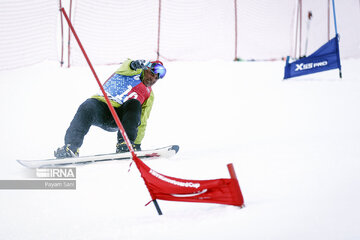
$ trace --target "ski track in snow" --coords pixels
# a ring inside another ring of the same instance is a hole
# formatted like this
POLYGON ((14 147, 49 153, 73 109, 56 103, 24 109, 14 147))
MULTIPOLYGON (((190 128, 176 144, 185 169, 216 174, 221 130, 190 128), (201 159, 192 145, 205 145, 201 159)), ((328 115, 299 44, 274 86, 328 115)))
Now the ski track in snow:
MULTIPOLYGON (((164 216, 158 216, 153 205, 143 206, 151 199, 134 164, 128 173, 129 161, 101 163, 77 167, 77 190, 0 190, 0 239, 228 239, 360 239, 360 206, 360 160, 360 114, 358 109, 360 94, 359 60, 348 59, 342 61, 343 79, 339 79, 337 70, 282 81, 285 62, 177 62, 165 63, 169 73, 154 86, 155 100, 143 145, 144 149, 174 144, 180 144, 180 151, 174 158, 145 161, 149 166, 160 173, 186 179, 208 179, 229 177, 225 164, 233 162, 247 207, 241 208, 223 205, 159 201, 164 216)), ((34 173, 18 164, 15 159, 49 158, 57 147, 62 146, 64 134, 78 106, 87 98, 100 91, 88 67, 59 68, 57 64, 46 62, 30 67, 0 72, 0 111, 2 115, 0 127, 1 160, 0 179, 29 179, 34 173)), ((92 126, 80 151, 80 155, 114 152, 117 135, 92 126)), ((100 66, 95 68, 101 80, 105 81, 117 67, 113 66, 100 66)))

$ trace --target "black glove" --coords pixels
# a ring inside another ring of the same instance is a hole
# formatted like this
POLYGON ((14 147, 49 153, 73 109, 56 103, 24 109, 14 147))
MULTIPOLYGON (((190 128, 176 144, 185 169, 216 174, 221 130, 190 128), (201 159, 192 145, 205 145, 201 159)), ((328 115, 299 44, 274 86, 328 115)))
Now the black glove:
POLYGON ((145 62, 147 61, 143 60, 134 60, 136 61, 132 61, 130 64, 130 68, 133 70, 141 69, 145 69, 146 68, 145 66, 145 62))

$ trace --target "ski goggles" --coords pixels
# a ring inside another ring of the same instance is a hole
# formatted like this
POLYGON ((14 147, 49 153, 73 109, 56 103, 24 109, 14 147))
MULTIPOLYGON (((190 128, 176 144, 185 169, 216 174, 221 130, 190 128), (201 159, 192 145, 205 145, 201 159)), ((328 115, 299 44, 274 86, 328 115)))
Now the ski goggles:
POLYGON ((161 64, 157 62, 148 62, 145 66, 154 74, 158 74, 159 78, 163 78, 165 76, 166 72, 166 71, 165 67, 161 64))

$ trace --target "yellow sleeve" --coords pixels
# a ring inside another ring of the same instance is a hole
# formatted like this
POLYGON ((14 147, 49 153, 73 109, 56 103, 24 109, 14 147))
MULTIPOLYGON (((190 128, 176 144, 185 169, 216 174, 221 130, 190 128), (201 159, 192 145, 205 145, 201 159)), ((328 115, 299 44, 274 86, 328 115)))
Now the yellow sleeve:
POLYGON ((138 133, 134 143, 137 144, 141 144, 142 141, 145 135, 146 125, 147 127, 147 121, 150 115, 151 110, 153 105, 154 100, 154 96, 153 91, 152 91, 149 98, 142 104, 141 123, 139 127, 138 128, 138 133))

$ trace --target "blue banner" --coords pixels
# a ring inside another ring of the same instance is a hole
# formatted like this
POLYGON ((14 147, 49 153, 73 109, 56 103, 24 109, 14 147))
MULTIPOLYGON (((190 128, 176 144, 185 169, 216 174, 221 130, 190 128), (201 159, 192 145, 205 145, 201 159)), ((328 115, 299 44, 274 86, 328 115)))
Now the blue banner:
POLYGON ((339 69, 341 74, 341 68, 339 51, 338 34, 335 37, 322 46, 316 51, 308 57, 302 58, 294 62, 290 63, 287 58, 285 69, 284 79, 290 78, 313 73, 335 69, 339 69))

